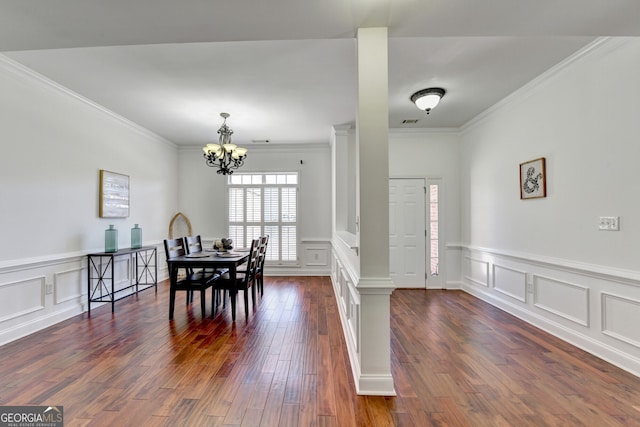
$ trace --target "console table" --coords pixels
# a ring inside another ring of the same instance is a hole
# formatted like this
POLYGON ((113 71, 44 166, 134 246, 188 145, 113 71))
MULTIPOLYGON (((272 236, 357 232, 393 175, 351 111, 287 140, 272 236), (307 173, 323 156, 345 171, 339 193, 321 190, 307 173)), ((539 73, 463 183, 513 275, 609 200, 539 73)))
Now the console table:
POLYGON ((88 254, 88 314, 90 315, 92 302, 110 302, 113 313, 116 301, 127 297, 154 286, 157 294, 157 249, 154 245, 147 247, 122 249, 115 252, 101 252, 88 254), (134 283, 119 289, 115 290, 115 258, 126 256, 135 267, 135 274, 134 283))

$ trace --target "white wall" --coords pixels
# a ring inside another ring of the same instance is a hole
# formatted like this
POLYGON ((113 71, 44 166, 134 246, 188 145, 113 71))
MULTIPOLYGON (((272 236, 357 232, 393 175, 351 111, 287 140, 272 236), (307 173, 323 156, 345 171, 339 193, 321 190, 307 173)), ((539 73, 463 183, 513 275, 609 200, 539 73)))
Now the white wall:
POLYGON ((640 270, 637 265, 640 247, 640 201, 635 192, 637 160, 640 156, 640 105, 637 98, 640 93, 640 39, 611 39, 594 46, 555 68, 528 85, 468 126, 462 136, 462 240, 467 243, 463 271, 466 290, 635 373, 640 375, 640 333, 636 326, 640 315, 640 270), (547 164, 547 198, 519 200, 519 163, 545 156, 547 164), (620 216, 621 230, 616 232, 598 230, 598 216, 620 216))
MULTIPOLYGON (((330 270, 331 206, 331 169, 329 144, 296 145, 258 145, 244 144, 240 141, 236 143, 249 149, 245 165, 237 172, 258 172, 287 171, 300 172, 300 192, 298 218, 298 233, 300 244, 300 268, 269 268, 269 274, 311 275, 315 274, 328 275, 330 270)), ((226 177, 217 174, 216 169, 206 166, 201 147, 190 147, 179 150, 180 186, 178 190, 180 210, 190 219, 194 234, 201 234, 206 240, 227 235, 227 218, 226 177)))
MULTIPOLYGON (((0 248, 0 344, 72 316, 86 309, 87 290, 86 253, 104 250, 104 230, 112 223, 119 229, 119 247, 128 247, 130 242, 130 228, 137 222, 143 229, 144 244, 158 244, 165 235, 168 223, 177 206, 177 176, 176 147, 158 137, 101 109, 16 64, 0 55, 0 144, 2 148, 0 159, 0 219, 4 244, 0 248), (99 169, 130 175, 130 217, 125 219, 103 219, 98 216, 99 169)), ((129 280, 129 271, 118 275, 123 280, 129 280)))

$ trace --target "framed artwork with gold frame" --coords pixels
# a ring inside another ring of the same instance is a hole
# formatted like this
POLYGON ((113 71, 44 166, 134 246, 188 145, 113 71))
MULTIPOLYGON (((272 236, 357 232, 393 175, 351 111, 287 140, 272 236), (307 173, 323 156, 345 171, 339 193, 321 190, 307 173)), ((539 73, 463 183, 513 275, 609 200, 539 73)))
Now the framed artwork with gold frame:
POLYGON ((532 160, 520 164, 520 198, 524 199, 541 198, 546 197, 546 178, 545 157, 532 160))
POLYGON ((100 169, 100 176, 99 205, 99 216, 102 218, 125 218, 129 216, 129 176, 100 169))

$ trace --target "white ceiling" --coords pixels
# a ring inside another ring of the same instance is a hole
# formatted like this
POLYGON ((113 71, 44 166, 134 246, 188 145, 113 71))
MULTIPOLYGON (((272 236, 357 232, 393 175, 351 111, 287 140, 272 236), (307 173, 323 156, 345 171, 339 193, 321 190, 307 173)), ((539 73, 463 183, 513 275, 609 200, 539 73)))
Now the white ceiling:
POLYGON ((238 144, 267 139, 274 143, 327 142, 331 126, 355 121, 356 97, 355 35, 358 27, 384 26, 389 28, 389 127, 447 128, 460 126, 526 83, 600 36, 640 36, 640 2, 636 0, 482 0, 137 0, 133 1, 75 0, 0 0, 0 53, 177 144, 204 144, 215 139, 222 111, 232 114, 228 121, 238 144), (441 104, 427 117, 408 101, 413 92, 436 85, 448 90, 441 104), (416 125, 402 125, 402 119, 420 119, 416 125))

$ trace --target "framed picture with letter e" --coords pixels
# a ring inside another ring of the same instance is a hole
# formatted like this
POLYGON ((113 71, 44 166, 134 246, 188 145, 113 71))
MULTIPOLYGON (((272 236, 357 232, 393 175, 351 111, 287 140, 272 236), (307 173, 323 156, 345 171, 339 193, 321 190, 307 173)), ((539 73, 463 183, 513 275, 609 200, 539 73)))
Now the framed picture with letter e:
POLYGON ((529 161, 520 164, 520 198, 524 199, 541 198, 546 197, 546 179, 545 158, 540 158, 529 161))

